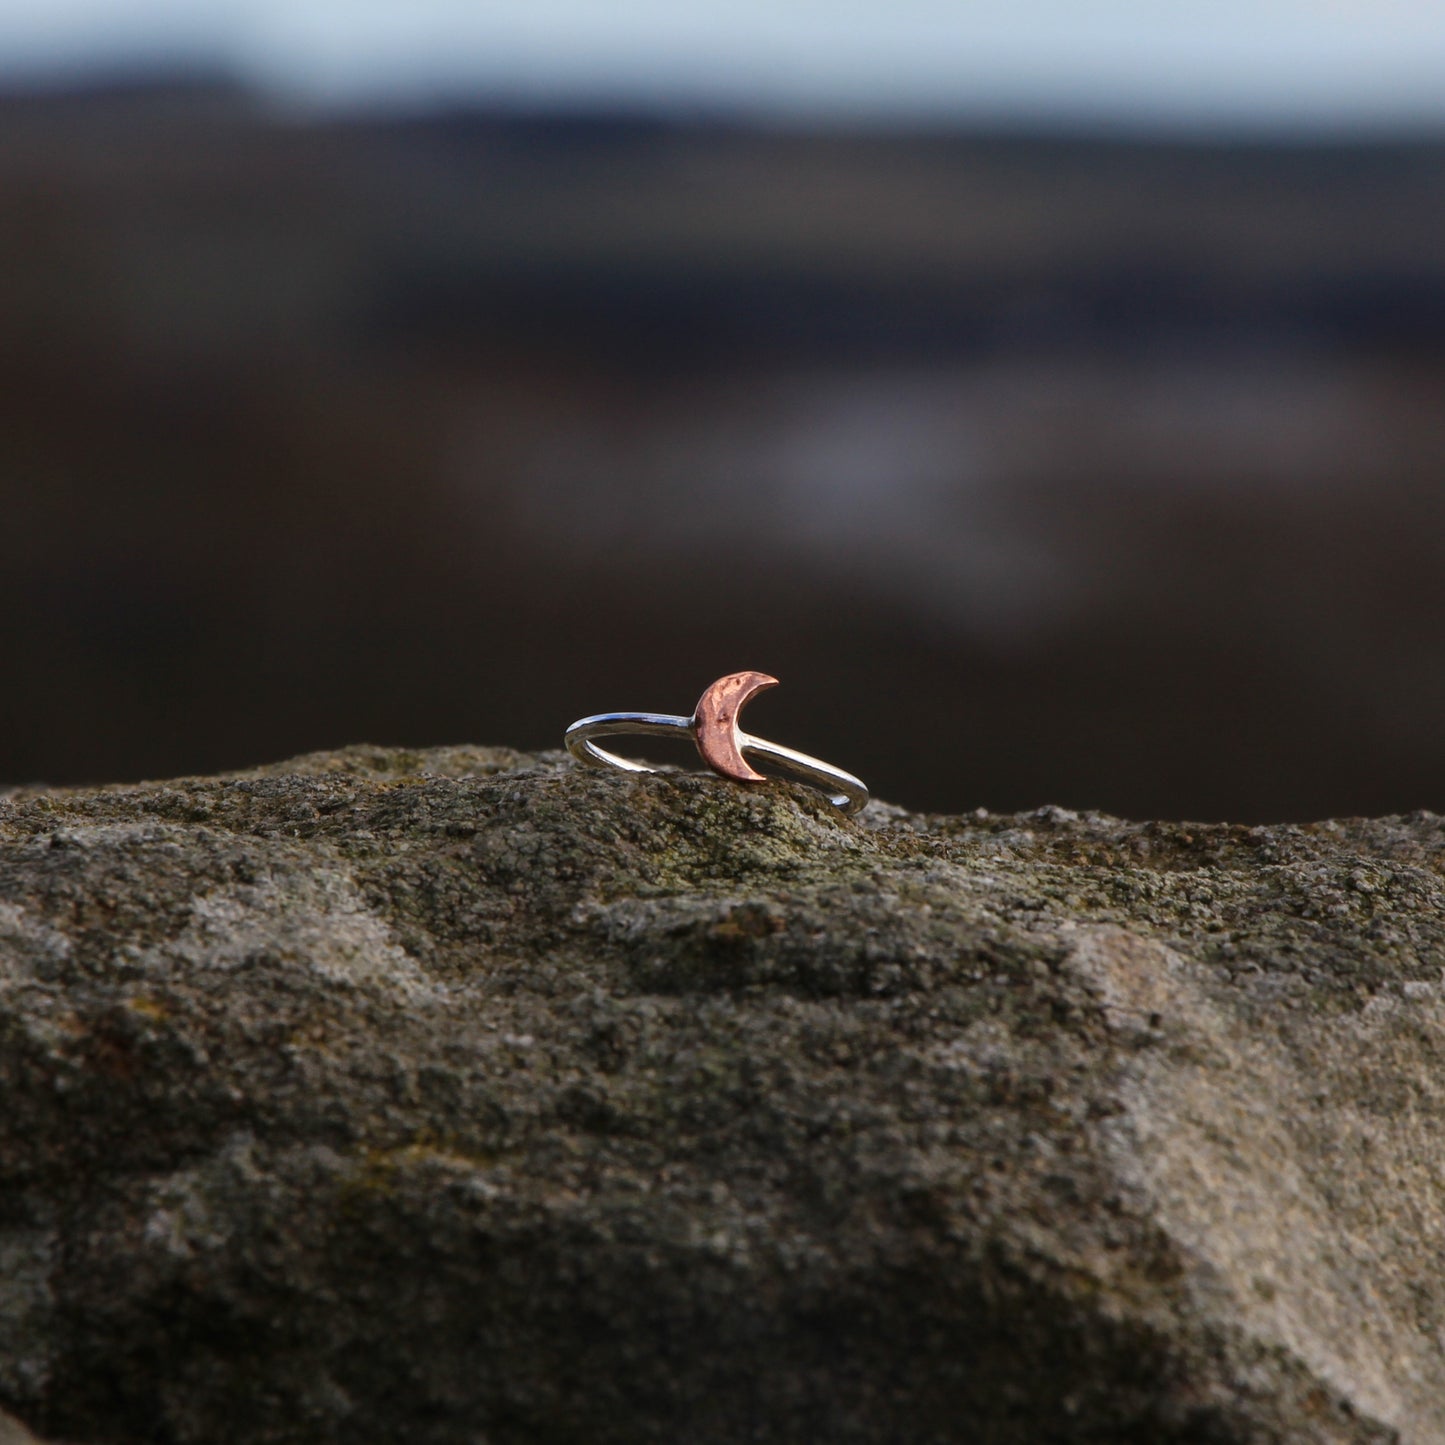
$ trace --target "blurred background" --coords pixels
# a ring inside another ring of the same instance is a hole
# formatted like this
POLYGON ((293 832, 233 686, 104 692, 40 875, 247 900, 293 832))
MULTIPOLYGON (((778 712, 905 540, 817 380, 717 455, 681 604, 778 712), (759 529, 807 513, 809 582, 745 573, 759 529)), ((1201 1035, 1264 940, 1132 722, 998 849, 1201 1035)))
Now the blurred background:
POLYGON ((1221 0, 1211 7, 1049 0, 986 7, 941 0, 731 0, 726 6, 607 0, 0 1, 0 782, 120 780, 237 767, 349 742, 555 745, 574 716, 614 708, 683 711, 723 672, 762 668, 785 684, 749 708, 748 727, 856 770, 884 798, 932 810, 1098 807, 1127 815, 1274 820, 1445 807, 1445 7, 1431 0, 1221 0))

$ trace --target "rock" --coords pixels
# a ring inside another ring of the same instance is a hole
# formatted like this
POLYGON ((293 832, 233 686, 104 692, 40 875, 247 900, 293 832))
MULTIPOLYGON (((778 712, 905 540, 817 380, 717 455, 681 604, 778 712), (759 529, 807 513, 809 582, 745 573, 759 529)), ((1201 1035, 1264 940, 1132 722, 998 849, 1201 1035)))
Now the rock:
POLYGON ((6 1412, 0 1411, 0 1445, 42 1445, 33 1434, 29 1431, 17 1420, 6 1412))
POLYGON ((679 774, 621 775, 495 749, 350 750, 236 776, 84 791, 16 790, 0 801, 0 1402, 45 1437, 75 1442, 399 1442, 415 1445, 816 1442, 1441 1442, 1445 1437, 1445 822, 1434 815, 1271 828, 1143 824, 1052 808, 1021 816, 923 817, 876 805, 850 823, 807 790, 679 774))

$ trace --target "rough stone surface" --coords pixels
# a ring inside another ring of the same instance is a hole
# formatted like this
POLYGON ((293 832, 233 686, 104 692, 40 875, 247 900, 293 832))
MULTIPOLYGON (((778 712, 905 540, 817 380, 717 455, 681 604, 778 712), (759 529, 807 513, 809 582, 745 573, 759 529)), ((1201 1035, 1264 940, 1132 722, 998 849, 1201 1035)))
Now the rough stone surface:
POLYGON ((11 790, 0 805, 0 1403, 45 1438, 78 1442, 401 1442, 430 1445, 854 1442, 1442 1442, 1445 1427, 1445 820, 1432 815, 1269 828, 1128 823, 1095 814, 923 817, 876 805, 852 823, 806 790, 680 774, 622 776, 495 749, 349 750, 232 777, 82 791, 11 790))

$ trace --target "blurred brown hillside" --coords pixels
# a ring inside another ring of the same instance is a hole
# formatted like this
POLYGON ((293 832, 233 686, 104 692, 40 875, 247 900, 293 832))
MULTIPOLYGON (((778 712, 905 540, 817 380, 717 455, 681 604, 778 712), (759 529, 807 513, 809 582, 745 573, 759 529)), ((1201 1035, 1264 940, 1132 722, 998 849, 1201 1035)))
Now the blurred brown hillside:
POLYGON ((614 707, 686 711, 706 682, 736 667, 766 668, 785 683, 749 713, 749 727, 853 767, 883 795, 920 807, 1099 806, 1124 813, 1263 819, 1445 806, 1445 143, 1235 144, 1051 135, 816 132, 649 118, 459 111, 418 116, 290 117, 227 85, 155 85, 14 95, 0 102, 0 675, 0 779, 67 781, 202 771, 350 741, 555 744, 573 716, 614 707))

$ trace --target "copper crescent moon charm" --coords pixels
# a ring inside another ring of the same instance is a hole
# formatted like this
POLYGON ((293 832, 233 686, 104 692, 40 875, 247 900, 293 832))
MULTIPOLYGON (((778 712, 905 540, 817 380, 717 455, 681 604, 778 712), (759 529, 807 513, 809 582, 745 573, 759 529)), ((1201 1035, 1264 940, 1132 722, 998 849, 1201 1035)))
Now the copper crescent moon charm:
POLYGON ((756 671, 745 671, 726 676, 713 683, 704 693, 698 703, 691 721, 697 748, 704 761, 718 774, 739 781, 764 781, 763 777, 744 760, 739 745, 740 729, 738 719, 742 708, 755 693, 778 685, 778 679, 756 671))

